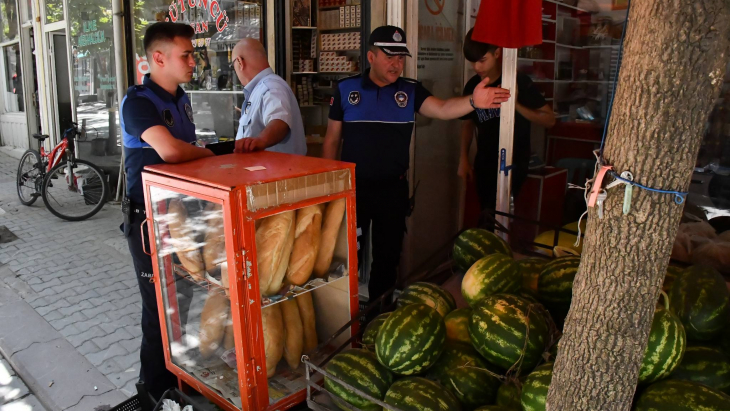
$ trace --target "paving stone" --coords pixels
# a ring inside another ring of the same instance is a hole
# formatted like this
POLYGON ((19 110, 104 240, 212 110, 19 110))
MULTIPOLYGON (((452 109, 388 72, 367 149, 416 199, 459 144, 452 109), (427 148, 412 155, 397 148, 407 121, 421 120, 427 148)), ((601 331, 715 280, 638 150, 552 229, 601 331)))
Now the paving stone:
POLYGON ((125 355, 121 355, 114 358, 115 362, 120 366, 123 371, 128 371, 130 370, 139 372, 140 366, 140 357, 139 353, 135 350, 125 355))
POLYGON ((80 331, 82 332, 86 330, 86 327, 80 327, 79 324, 80 323, 87 319, 81 313, 77 312, 69 316, 63 316, 58 319, 50 321, 46 319, 55 328, 59 330, 65 328, 69 324, 76 324, 80 331))
POLYGON ((92 353, 84 356, 93 364, 98 367, 106 360, 121 355, 127 354, 127 352, 120 344, 116 343, 107 348, 100 351, 96 353, 92 353))
POLYGON ((89 354, 96 353, 100 352, 102 350, 91 340, 89 340, 85 342, 80 346, 76 347, 77 351, 83 355, 85 356, 89 354))
POLYGON ((53 303, 46 306, 37 308, 36 310, 40 315, 44 315, 51 312, 52 311, 58 310, 62 308, 69 307, 71 304, 67 301, 63 299, 59 299, 53 303))
POLYGON ((115 331, 106 335, 106 336, 93 339, 94 343, 102 349, 102 350, 107 348, 111 345, 120 341, 134 338, 135 336, 127 331, 123 328, 120 328, 115 331))
POLYGON ((79 334, 68 337, 67 339, 74 347, 78 347, 85 342, 94 338, 101 338, 107 335, 100 327, 95 326, 79 334))

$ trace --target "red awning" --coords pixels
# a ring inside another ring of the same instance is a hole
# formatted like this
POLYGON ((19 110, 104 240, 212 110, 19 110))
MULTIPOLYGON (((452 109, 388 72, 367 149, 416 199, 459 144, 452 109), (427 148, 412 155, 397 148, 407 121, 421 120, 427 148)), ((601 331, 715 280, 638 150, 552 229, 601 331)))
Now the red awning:
POLYGON ((542 0, 481 0, 472 38, 473 40, 507 48, 519 48, 542 43, 542 0))

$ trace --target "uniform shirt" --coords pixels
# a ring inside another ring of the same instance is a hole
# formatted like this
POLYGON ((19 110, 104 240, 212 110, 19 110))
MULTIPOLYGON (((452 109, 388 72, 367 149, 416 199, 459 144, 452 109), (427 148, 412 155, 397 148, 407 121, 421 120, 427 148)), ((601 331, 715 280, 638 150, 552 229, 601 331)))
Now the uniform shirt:
MULTIPOLYGON (((461 118, 465 120, 472 120, 477 128, 477 157, 475 161, 475 169, 494 170, 494 178, 496 183, 496 171, 498 167, 499 151, 500 109, 477 109, 461 118)), ((508 161, 506 165, 513 164, 516 172, 526 174, 531 153, 530 140, 531 122, 515 111, 515 125, 512 163, 508 161)), ((546 100, 528 76, 518 73, 516 81, 518 90, 518 102, 528 108, 537 110, 546 104, 546 100)), ((474 89, 481 81, 480 75, 475 75, 466 84, 463 91, 464 96, 473 94, 474 89)), ((501 77, 488 86, 489 87, 496 87, 501 85, 501 77)))
POLYGON ((145 166, 164 163, 158 153, 147 143, 141 137, 143 132, 152 127, 160 125, 167 127, 173 137, 192 144, 196 140, 195 127, 192 109, 187 95, 179 86, 175 96, 169 93, 150 79, 149 74, 144 77, 143 84, 130 87, 121 104, 121 116, 120 120, 125 157, 125 166, 127 182, 127 197, 134 203, 142 204, 144 200, 141 173, 145 166))
POLYGON ((329 118, 341 122, 343 142, 341 160, 356 163, 356 174, 359 179, 378 180, 401 178, 409 168, 409 148, 416 114, 423 102, 432 94, 415 80, 401 77, 393 83, 380 88, 369 78, 369 68, 363 74, 342 79, 339 83, 331 100, 329 118))
POLYGON ((271 68, 267 68, 255 76, 244 88, 244 99, 236 140, 251 137, 257 137, 272 120, 281 120, 289 126, 289 131, 282 141, 266 150, 276 152, 305 155, 307 149, 302 118, 299 109, 298 103, 289 85, 282 78, 275 74, 271 68))

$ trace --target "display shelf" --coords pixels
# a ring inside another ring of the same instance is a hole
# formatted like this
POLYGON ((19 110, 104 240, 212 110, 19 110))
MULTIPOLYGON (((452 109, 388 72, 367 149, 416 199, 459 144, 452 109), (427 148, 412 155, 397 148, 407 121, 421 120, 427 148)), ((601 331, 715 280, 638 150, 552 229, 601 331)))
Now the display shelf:
POLYGON ((556 20, 554 19, 542 18, 542 20, 543 22, 556 23, 556 20))
POLYGON ((566 45, 568 44, 559 43, 555 42, 556 46, 573 49, 576 49, 581 50, 585 48, 581 46, 566 45))
POLYGON ((213 293, 217 293, 228 297, 228 294, 226 292, 227 288, 222 287, 221 283, 206 272, 205 275, 205 280, 198 280, 185 269, 182 265, 178 264, 173 264, 173 272, 181 278, 213 293))
POLYGON ((549 3, 553 3, 563 7, 569 8, 580 12, 589 13, 593 13, 593 12, 580 8, 576 6, 569 5, 559 1, 553 0, 542 0, 549 3))
POLYGON ((318 28, 314 26, 293 26, 292 29, 309 30, 315 30, 318 28))
POLYGON ((314 71, 309 71, 305 72, 292 72, 292 75, 303 75, 314 74, 318 74, 318 72, 314 71))
POLYGON ((359 30, 362 28, 359 26, 355 26, 357 27, 349 27, 337 28, 323 29, 319 29, 320 32, 342 31, 350 31, 355 30, 359 30))
POLYGON ((555 41, 553 40, 543 40, 542 43, 547 44, 555 44, 555 41))
POLYGON ((296 286, 292 285, 283 294, 279 294, 272 296, 261 296, 261 307, 263 309, 269 306, 277 304, 287 300, 293 299, 300 295, 308 293, 317 289, 323 287, 333 284, 338 281, 349 278, 343 266, 339 266, 338 270, 329 274, 326 278, 315 278, 310 280, 302 286, 296 286))
POLYGON ((353 75, 361 73, 359 71, 341 72, 330 72, 322 71, 318 73, 321 74, 325 74, 344 75, 353 75))
POLYGON ((518 60, 519 61, 533 62, 548 63, 552 63, 556 62, 554 60, 544 59, 539 59, 527 58, 519 57, 518 60))

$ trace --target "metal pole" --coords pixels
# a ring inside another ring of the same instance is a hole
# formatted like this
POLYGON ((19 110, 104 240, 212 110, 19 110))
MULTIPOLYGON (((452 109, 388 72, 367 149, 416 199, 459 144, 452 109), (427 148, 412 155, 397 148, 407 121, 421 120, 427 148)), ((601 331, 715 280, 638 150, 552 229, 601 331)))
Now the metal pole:
MULTIPOLYGON (((115 60, 116 81, 117 91, 117 105, 119 112, 117 118, 121 119, 121 103, 126 93, 128 83, 126 65, 127 61, 124 31, 124 7, 123 0, 112 0, 113 25, 115 60)), ((119 202, 121 190, 125 190, 126 182, 124 164, 125 159, 123 147, 122 146, 119 175, 115 200, 119 202)), ((115 135, 110 137, 116 139, 116 132, 115 135)))
MULTIPOLYGON (((503 61, 502 78, 501 87, 510 90, 512 97, 506 102, 501 104, 500 119, 500 127, 499 142, 500 152, 504 148, 506 159, 505 166, 512 166, 513 139, 515 115, 516 79, 517 69, 517 49, 502 48, 503 61)), ((496 210, 505 213, 510 213, 510 201, 512 172, 507 175, 498 169, 498 186, 496 206, 496 210)), ((509 228, 509 218, 498 215, 497 219, 504 227, 509 228)), ((502 232, 499 235, 507 241, 507 234, 502 232)), ((494 153, 493 155, 500 155, 500 153, 494 153)))

